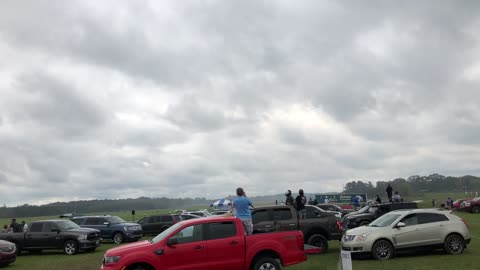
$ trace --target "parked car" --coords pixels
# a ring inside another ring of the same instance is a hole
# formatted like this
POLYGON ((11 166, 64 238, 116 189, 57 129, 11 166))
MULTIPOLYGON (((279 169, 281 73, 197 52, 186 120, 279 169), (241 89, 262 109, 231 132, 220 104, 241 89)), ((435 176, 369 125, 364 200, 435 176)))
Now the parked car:
POLYGON ((179 215, 174 215, 166 214, 164 215, 155 215, 147 217, 141 218, 138 222, 141 226, 144 234, 158 234, 162 232, 169 227, 178 222, 182 220, 182 217, 179 215))
POLYGON ((454 201, 452 205, 453 207, 453 209, 460 210, 465 207, 464 202, 465 202, 473 199, 468 198, 470 199, 458 199, 454 201))
POLYGON ((0 240, 0 265, 1 267, 6 266, 16 261, 16 257, 17 253, 16 246, 14 243, 8 241, 2 240, 0 240))
POLYGON ((73 217, 71 220, 82 227, 86 228, 90 228, 97 229, 101 232, 101 237, 104 239, 112 239, 114 243, 120 244, 119 243, 136 241, 143 236, 143 231, 141 225, 137 223, 131 223, 127 222, 120 218, 116 216, 87 216, 73 217))
POLYGON ((343 216, 352 212, 353 212, 353 209, 345 209, 340 207, 340 206, 333 204, 317 204, 316 206, 324 210, 329 211, 339 212, 342 213, 342 217, 343 216))
POLYGON ((71 255, 75 254, 80 250, 93 251, 101 245, 101 240, 100 231, 88 228, 81 228, 76 224, 68 220, 44 220, 30 223, 26 232, 8 233, 0 233, 0 239, 10 241, 16 245, 17 253, 20 253, 22 250, 29 251, 39 252, 46 249, 63 249, 66 255, 71 255))
POLYGON ((291 206, 284 205, 280 206, 266 206, 256 207, 252 212, 252 220, 254 232, 268 232, 294 230, 299 230, 303 231, 305 243, 314 246, 321 248, 321 252, 328 252, 328 240, 340 240, 342 231, 342 223, 340 218, 335 213, 322 210, 313 206, 307 208, 306 219, 299 219, 296 210, 291 206))
POLYGON ((472 213, 480 213, 480 197, 477 197, 471 200, 467 201, 464 202, 464 206, 463 210, 472 213))
POLYGON ((210 213, 212 215, 223 215, 228 213, 231 211, 225 210, 217 210, 210 213))
POLYGON ((346 231, 345 235, 342 238, 341 245, 343 250, 349 251, 353 254, 371 254, 375 259, 382 260, 386 260, 392 258, 396 251, 408 249, 429 248, 429 249, 442 248, 449 254, 455 255, 462 253, 471 240, 471 236, 465 221, 449 211, 434 209, 418 209, 414 210, 399 210, 388 213, 377 219, 368 225, 346 231))
POLYGON ((357 227, 367 225, 371 222, 378 218, 387 213, 395 210, 406 209, 414 209, 418 208, 417 203, 413 202, 406 202, 402 203, 391 203, 375 204, 367 205, 358 211, 347 214, 343 219, 343 230, 351 229, 357 227))
POLYGON ((207 211, 187 211, 182 213, 183 214, 187 214, 196 215, 200 217, 206 217, 212 215, 207 211))
POLYGON ((179 216, 183 219, 181 220, 186 220, 198 218, 202 218, 201 217, 197 215, 187 214, 182 214, 179 216))
POLYGON ((194 219, 177 223, 166 230, 151 240, 132 244, 123 245, 106 251, 101 267, 104 270, 134 269, 138 270, 161 269, 202 269, 221 270, 225 269, 280 270, 280 264, 286 266, 300 263, 307 259, 304 253, 303 234, 299 231, 292 231, 260 234, 246 235, 243 224, 238 218, 219 216, 215 217, 194 219))

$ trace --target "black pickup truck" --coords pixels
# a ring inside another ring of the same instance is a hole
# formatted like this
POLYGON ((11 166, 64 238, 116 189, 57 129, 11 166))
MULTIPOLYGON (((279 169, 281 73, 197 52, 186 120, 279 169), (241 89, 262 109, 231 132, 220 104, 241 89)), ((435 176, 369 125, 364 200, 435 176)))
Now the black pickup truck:
POLYGON ((306 206, 307 214, 305 219, 299 219, 296 210, 290 206, 264 206, 260 207, 255 207, 252 211, 252 220, 254 232, 270 232, 277 231, 302 230, 306 244, 321 248, 323 254, 328 250, 328 240, 340 240, 342 233, 342 222, 337 213, 333 212, 327 212, 315 206, 306 206))
POLYGON ((46 249, 61 249, 68 255, 76 254, 80 250, 93 251, 101 245, 101 240, 100 231, 88 228, 82 228, 71 221, 67 220, 46 220, 42 221, 37 221, 30 223, 26 232, 10 233, 0 233, 0 240, 6 240, 16 244, 18 255, 22 250, 36 252, 46 249))
POLYGON ((375 204, 367 205, 355 212, 350 213, 344 216, 343 221, 343 231, 361 226, 367 225, 374 220, 387 213, 395 210, 410 209, 418 209, 417 203, 413 202, 404 202, 402 203, 391 203, 375 204))

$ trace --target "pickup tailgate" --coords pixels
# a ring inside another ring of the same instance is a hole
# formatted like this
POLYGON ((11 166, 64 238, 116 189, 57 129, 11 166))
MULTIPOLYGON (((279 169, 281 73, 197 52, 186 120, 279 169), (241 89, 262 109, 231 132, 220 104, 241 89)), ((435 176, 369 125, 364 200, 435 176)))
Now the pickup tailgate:
POLYGON ((246 260, 247 266, 251 265, 253 258, 259 253, 266 250, 274 251, 280 258, 284 266, 296 264, 305 261, 307 258, 304 252, 304 240, 302 232, 297 230, 298 231, 290 231, 266 233, 255 234, 246 236, 246 260))

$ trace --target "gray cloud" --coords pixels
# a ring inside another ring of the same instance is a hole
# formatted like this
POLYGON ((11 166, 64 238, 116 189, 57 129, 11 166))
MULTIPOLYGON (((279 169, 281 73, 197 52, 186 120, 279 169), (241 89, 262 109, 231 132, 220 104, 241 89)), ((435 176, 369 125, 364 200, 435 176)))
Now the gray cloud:
POLYGON ((0 5, 0 103, 0 183, 17 187, 15 195, 1 188, 0 197, 9 205, 89 198, 120 198, 144 196, 206 196, 212 198, 232 194, 237 186, 244 186, 250 195, 270 194, 303 188, 308 192, 340 191, 346 181, 361 179, 376 181, 438 172, 447 175, 479 174, 479 87, 480 63, 477 32, 480 22, 478 2, 429 1, 420 3, 411 1, 394 2, 374 1, 368 5, 346 1, 307 1, 300 4, 287 1, 211 1, 207 2, 143 1, 139 2, 111 1, 97 3, 86 1, 3 1, 0 5))

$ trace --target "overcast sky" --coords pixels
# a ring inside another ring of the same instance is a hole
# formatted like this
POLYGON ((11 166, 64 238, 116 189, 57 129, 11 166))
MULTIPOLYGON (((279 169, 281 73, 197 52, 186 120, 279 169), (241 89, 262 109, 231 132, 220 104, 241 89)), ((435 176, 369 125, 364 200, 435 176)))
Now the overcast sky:
POLYGON ((288 188, 295 192, 301 187, 307 192, 341 191, 346 182, 354 180, 387 181, 399 177, 437 173, 454 176, 480 175, 480 1, 224 1, 52 1, 3 0, 0 5, 0 203, 10 206, 87 199, 154 197, 197 197, 218 198, 232 194, 241 185, 249 196, 284 193, 288 188))

